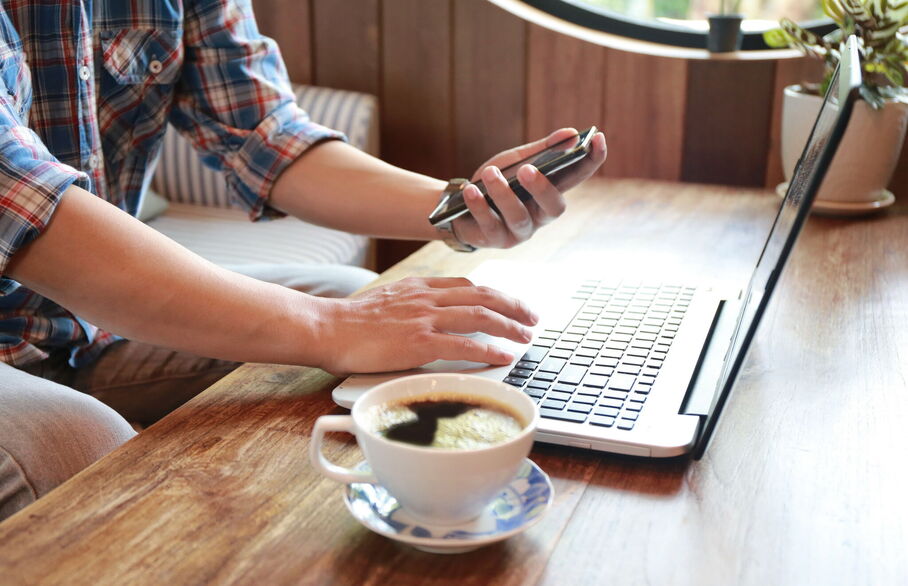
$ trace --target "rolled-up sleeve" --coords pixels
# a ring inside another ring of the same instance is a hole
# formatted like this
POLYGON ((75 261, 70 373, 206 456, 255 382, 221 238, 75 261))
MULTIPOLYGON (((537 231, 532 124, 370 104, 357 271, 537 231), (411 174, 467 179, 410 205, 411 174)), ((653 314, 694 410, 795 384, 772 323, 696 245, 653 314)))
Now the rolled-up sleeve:
POLYGON ((4 274, 9 263, 15 252, 33 240, 45 229, 62 194, 68 186, 77 181, 87 181, 87 176, 73 168, 61 163, 52 156, 35 133, 22 124, 9 97, 7 89, 0 82, 0 275, 4 274))
POLYGON ((184 26, 185 60, 170 122, 202 153, 203 160, 209 167, 225 172, 228 185, 239 201, 247 207, 253 220, 279 214, 266 204, 276 178, 309 147, 327 139, 346 140, 343 134, 312 122, 307 114, 296 105, 285 67, 276 44, 258 32, 249 0, 199 0, 186 3, 184 26))

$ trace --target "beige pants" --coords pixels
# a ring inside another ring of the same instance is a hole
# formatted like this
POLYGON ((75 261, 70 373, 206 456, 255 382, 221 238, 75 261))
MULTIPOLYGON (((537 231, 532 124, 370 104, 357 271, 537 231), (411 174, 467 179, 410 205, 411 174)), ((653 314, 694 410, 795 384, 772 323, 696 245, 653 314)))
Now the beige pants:
MULTIPOLYGON (((0 521, 25 507, 135 435, 131 422, 148 425, 170 412, 237 367, 238 363, 206 358, 131 341, 113 344, 90 366, 78 370, 68 367, 64 353, 20 370, 0 362, 0 521)), ((339 266, 260 265, 235 268, 238 272, 322 296, 343 297, 368 284, 376 275, 363 269, 339 266)))

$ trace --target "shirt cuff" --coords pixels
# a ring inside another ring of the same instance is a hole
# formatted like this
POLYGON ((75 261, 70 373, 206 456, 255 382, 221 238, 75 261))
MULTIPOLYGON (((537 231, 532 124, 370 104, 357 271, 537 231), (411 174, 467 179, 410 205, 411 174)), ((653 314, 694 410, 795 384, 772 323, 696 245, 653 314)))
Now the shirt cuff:
POLYGON ((12 257, 17 250, 34 240, 46 228, 63 192, 72 184, 78 181, 87 184, 88 176, 56 160, 46 149, 37 135, 24 126, 0 127, 0 128, 0 275, 4 274, 12 257))
POLYGON ((228 185, 249 208, 250 219, 257 220, 284 216, 284 214, 268 205, 268 198, 275 182, 282 172, 306 150, 325 140, 336 139, 347 142, 347 137, 342 133, 312 122, 307 113, 294 103, 285 103, 267 116, 246 139, 242 147, 232 155, 235 159, 230 166, 234 171, 227 176, 228 185))

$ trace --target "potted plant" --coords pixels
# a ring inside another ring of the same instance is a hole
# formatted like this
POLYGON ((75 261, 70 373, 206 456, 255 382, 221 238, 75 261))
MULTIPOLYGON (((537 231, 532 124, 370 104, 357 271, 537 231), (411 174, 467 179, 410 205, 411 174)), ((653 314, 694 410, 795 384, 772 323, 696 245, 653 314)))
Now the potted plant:
POLYGON ((744 18, 743 14, 738 13, 740 0, 720 0, 720 10, 718 14, 708 14, 707 18, 709 25, 707 40, 707 49, 711 52, 728 52, 740 50, 743 37, 741 29, 741 24, 744 18))
POLYGON ((821 84, 802 84, 785 88, 782 117, 782 158, 786 180, 790 178, 839 59, 841 45, 849 35, 857 34, 864 78, 860 91, 863 101, 856 104, 848 128, 818 195, 814 210, 832 213, 857 213, 877 210, 894 202, 894 195, 886 189, 897 165, 908 122, 908 37, 902 30, 908 23, 908 0, 823 0, 823 11, 837 24, 837 29, 822 38, 787 19, 780 21, 781 28, 763 34, 766 43, 773 47, 794 47, 825 62, 826 72, 821 84))

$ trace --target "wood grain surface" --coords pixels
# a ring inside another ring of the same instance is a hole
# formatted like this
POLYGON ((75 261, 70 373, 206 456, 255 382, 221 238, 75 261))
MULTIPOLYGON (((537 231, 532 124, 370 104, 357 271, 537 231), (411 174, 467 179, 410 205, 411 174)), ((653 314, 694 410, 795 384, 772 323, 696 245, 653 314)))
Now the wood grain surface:
MULTIPOLYGON (((796 248, 706 458, 651 461, 544 445, 535 446, 531 456, 552 477, 557 497, 547 516, 527 533, 465 555, 445 556, 422 553, 368 532, 346 513, 338 485, 318 475, 306 462, 312 424, 319 415, 342 412, 329 399, 336 378, 311 368, 247 364, 58 489, 0 525, 0 584, 373 584, 506 585, 655 584, 710 585, 898 584, 908 577, 908 517, 902 468, 908 413, 908 264, 908 215, 892 212, 866 219, 811 218, 796 248)), ((778 202, 771 192, 627 180, 595 180, 571 193, 569 213, 528 243, 510 251, 455 254, 436 242, 385 273, 383 281, 411 275, 461 275, 488 258, 595 260, 603 273, 629 264, 684 271, 689 275, 742 285, 755 261, 778 202)), ((327 457, 347 466, 362 458, 348 436, 328 440, 327 457)))

